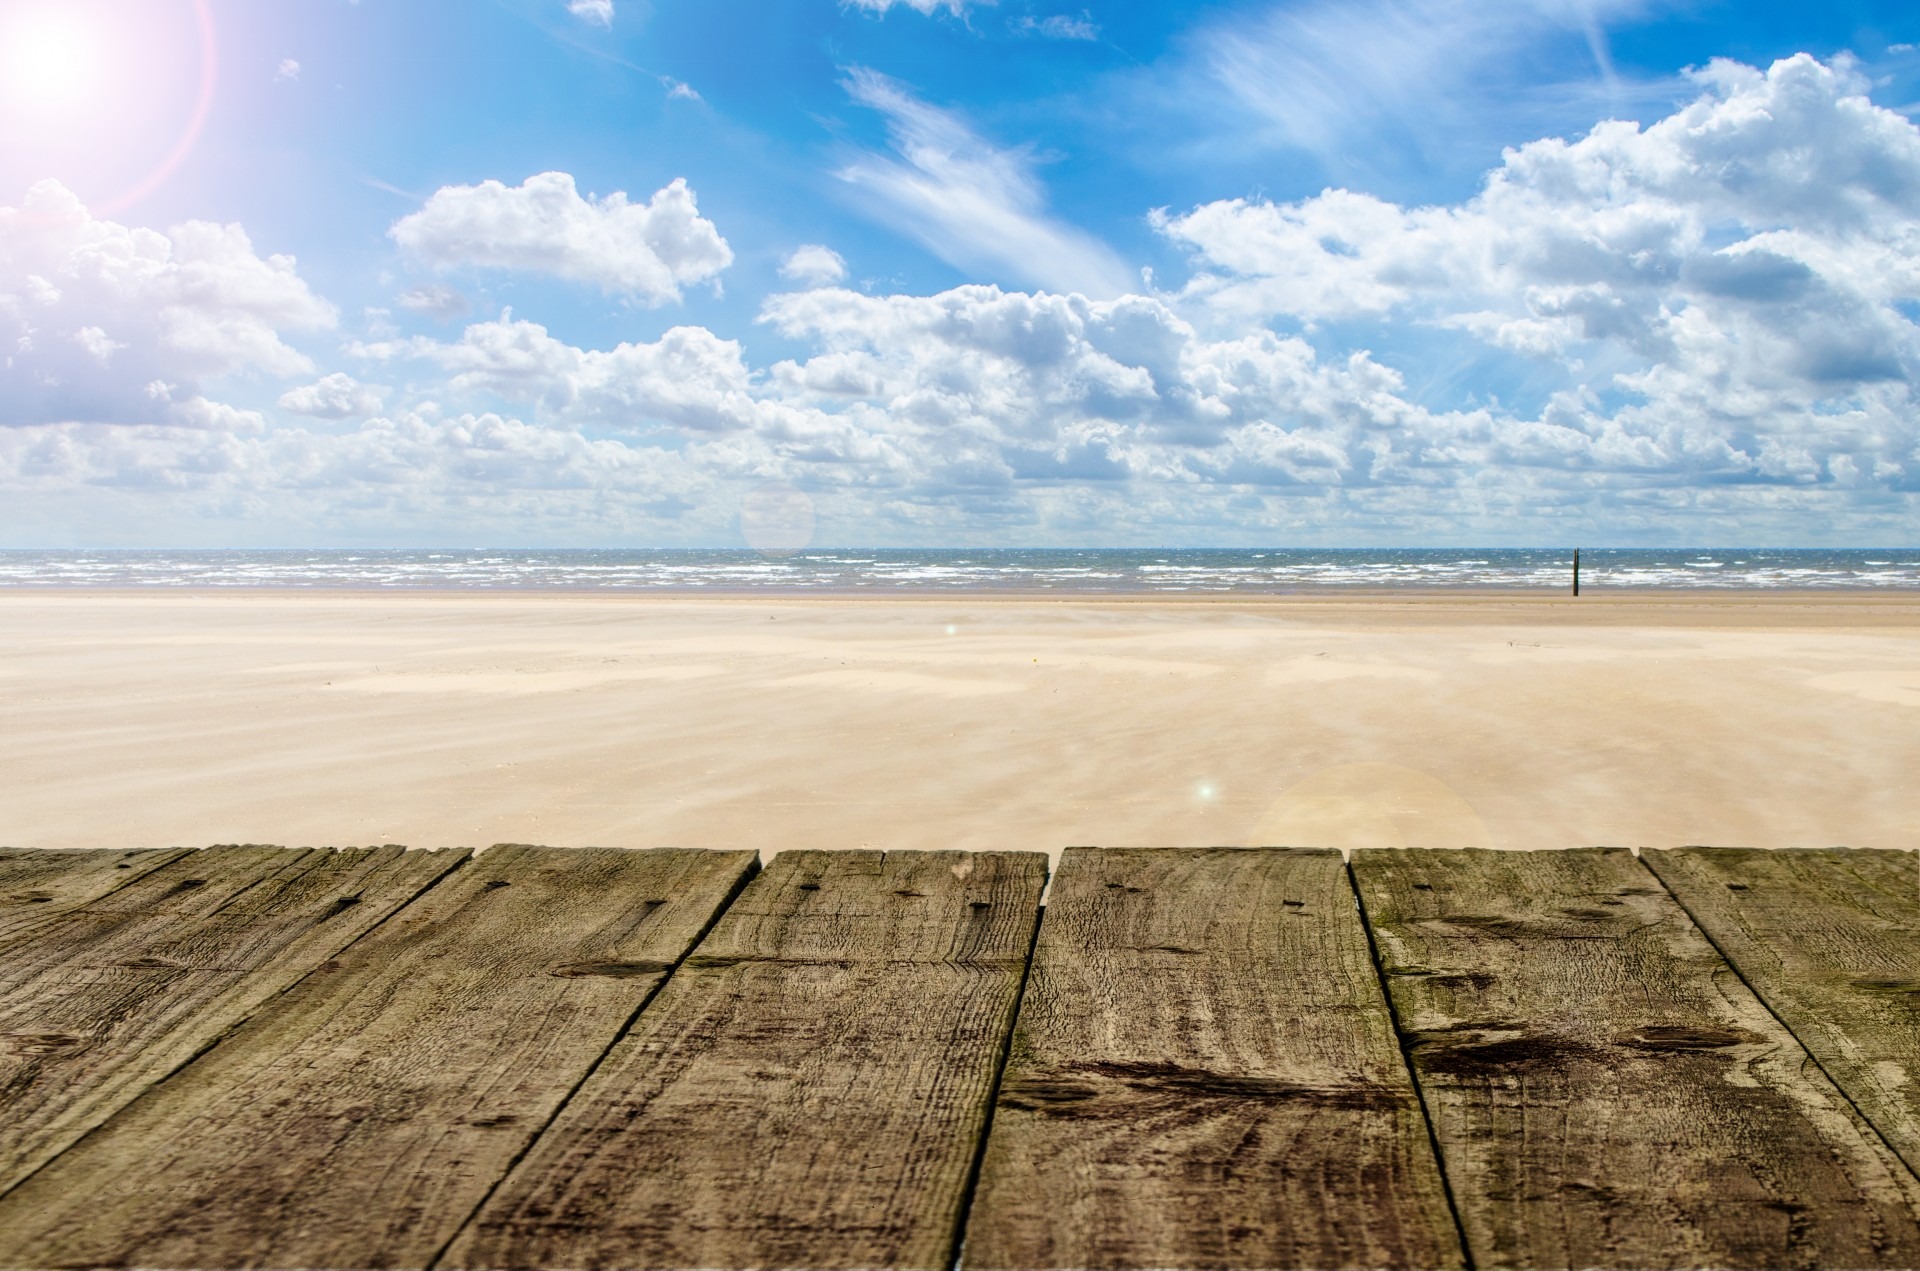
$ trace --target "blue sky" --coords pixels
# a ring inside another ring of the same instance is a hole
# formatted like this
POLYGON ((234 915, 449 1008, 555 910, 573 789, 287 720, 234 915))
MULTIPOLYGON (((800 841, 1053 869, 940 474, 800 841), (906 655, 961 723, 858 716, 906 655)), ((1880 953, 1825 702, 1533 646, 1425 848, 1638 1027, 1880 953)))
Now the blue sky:
POLYGON ((802 509, 823 544, 1893 543, 1920 538, 1920 51, 1910 6, 1567 0, 1156 4, 837 0, 0 0, 0 347, 0 545, 738 544, 743 507, 802 509))

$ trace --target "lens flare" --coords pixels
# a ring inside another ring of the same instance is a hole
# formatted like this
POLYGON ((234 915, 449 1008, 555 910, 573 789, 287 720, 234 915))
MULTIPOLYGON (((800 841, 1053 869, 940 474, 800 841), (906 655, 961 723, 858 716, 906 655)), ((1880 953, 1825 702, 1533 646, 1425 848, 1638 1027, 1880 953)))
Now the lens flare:
POLYGON ((200 45, 201 72, 192 115, 171 151, 144 179, 126 191, 105 202, 95 212, 100 215, 114 214, 141 200, 166 181, 185 159, 197 142, 211 112, 218 70, 218 48, 214 23, 208 0, 193 0, 200 45))
POLYGON ((0 124, 6 127, 0 150, 10 176, 30 182, 51 176, 81 194, 94 216, 111 216, 133 206, 171 179, 196 147, 212 112, 218 71, 215 26, 210 0, 0 0, 0 124))
POLYGON ((13 108, 27 115, 63 112, 88 101, 102 88, 102 50, 92 31, 71 12, 48 6, 20 12, 0 36, 4 49, 4 83, 13 108))

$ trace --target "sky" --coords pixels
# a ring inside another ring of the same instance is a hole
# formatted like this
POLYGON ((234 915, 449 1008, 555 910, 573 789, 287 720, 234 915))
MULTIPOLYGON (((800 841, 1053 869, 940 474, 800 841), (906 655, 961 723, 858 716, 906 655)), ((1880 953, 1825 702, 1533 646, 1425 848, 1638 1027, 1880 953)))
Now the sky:
POLYGON ((1920 541, 1920 14, 1910 3, 1698 0, 1127 0, 0 0, 0 547, 787 546, 1909 545, 1920 541))

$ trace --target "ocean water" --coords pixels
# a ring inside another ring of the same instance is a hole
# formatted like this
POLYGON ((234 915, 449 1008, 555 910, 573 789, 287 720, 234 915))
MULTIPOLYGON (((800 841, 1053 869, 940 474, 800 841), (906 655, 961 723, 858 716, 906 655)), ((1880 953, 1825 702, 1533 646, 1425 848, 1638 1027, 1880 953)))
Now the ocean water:
MULTIPOLYGON (((1169 549, 814 550, 776 556, 748 550, 446 550, 0 551, 0 587, 449 589, 728 592, 1294 593, 1344 589, 1567 588, 1572 577, 1570 549, 1169 549)), ((1920 587, 1920 549, 1582 549, 1582 590, 1656 589, 1877 590, 1920 587)))

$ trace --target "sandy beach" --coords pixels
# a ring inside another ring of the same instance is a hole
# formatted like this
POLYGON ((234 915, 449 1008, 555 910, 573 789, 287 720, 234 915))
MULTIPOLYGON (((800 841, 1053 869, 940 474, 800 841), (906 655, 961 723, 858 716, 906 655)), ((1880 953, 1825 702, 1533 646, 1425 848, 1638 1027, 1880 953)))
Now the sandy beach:
POLYGON ((46 848, 217 843, 479 845, 508 841, 579 845, 793 848, 1058 848, 1071 844, 1571 847, 1584 844, 1920 847, 1920 596, 1650 594, 1589 597, 1434 594, 1212 600, 680 597, 583 594, 21 591, 0 593, 0 769, 5 775, 0 844, 46 848))

